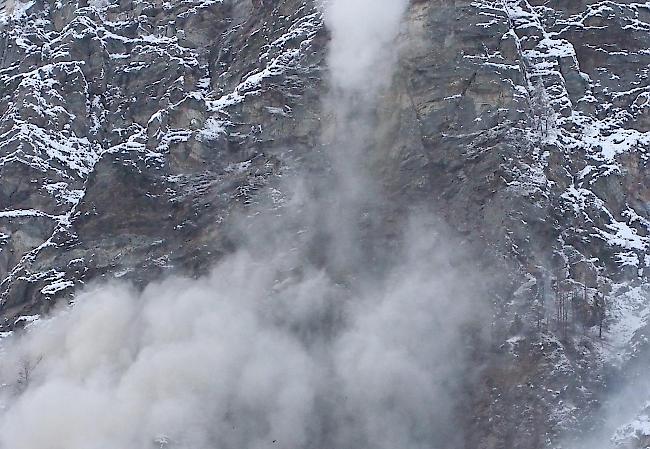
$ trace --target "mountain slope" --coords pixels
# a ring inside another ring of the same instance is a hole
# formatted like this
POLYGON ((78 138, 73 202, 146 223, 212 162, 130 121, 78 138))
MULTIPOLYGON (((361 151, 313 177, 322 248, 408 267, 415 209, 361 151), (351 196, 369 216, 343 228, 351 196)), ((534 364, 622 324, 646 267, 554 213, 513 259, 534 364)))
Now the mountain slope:
MULTIPOLYGON (((486 288, 485 301, 492 306, 491 338, 478 352, 476 367, 481 376, 466 400, 465 446, 475 448, 522 448, 560 447, 567 431, 572 439, 600 424, 603 395, 646 350, 648 252, 650 224, 647 155, 650 144, 650 3, 601 1, 461 1, 411 1, 399 38, 399 57, 393 83, 378 109, 378 142, 366 161, 386 192, 385 221, 372 230, 388 240, 404 206, 430 208, 476 256, 482 270, 498 281, 486 288)), ((322 136, 334 120, 325 112, 327 32, 321 13, 312 1, 172 0, 6 2, 0 19, 0 267, 3 331, 19 328, 87 282, 117 277, 142 285, 175 272, 198 276, 238 246, 236 217, 286 196, 280 181, 305 167, 318 177, 325 171, 322 136)), ((632 429, 623 439, 644 439, 643 430, 632 429)))

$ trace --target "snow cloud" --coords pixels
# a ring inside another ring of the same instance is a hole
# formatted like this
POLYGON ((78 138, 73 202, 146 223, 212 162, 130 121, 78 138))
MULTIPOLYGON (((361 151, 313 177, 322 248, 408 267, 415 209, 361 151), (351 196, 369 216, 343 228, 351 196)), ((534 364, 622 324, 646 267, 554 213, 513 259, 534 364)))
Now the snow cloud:
POLYGON ((31 325, 23 335, 5 339, 2 343, 0 448, 25 449, 183 448, 260 448, 264 447, 413 448, 448 447, 454 397, 462 379, 464 324, 475 318, 472 290, 447 263, 438 240, 419 238, 407 243, 400 263, 375 285, 357 286, 354 293, 331 279, 324 271, 299 265, 290 274, 277 271, 287 260, 263 260, 244 251, 227 258, 202 279, 171 278, 138 291, 121 284, 98 285, 78 294, 75 305, 31 325))
POLYGON ((462 251, 424 215, 403 220, 405 226, 393 230, 390 238, 370 236, 373 222, 381 229, 385 199, 366 161, 377 145, 375 129, 382 121, 375 111, 392 79, 398 52, 396 41, 407 5, 406 0, 333 0, 323 10, 332 37, 329 54, 330 89, 322 104, 327 118, 322 141, 333 169, 321 178, 300 174, 281 210, 257 214, 257 225, 243 218, 239 251, 218 262, 209 275, 199 279, 170 278, 138 290, 120 283, 94 285, 76 295, 75 304, 29 326, 25 332, 3 339, 0 369, 0 449, 127 449, 160 448, 179 449, 334 448, 341 449, 450 448, 462 437, 453 424, 458 393, 471 374, 466 369, 468 338, 482 339, 481 330, 471 324, 480 316, 484 293, 467 273, 472 269, 459 263, 462 251), (391 256, 388 261, 377 257, 378 247, 391 256))
POLYGON ((390 81, 396 58, 396 42, 403 16, 408 6, 408 0, 330 0, 325 9, 325 21, 331 33, 330 51, 328 59, 333 86, 347 91, 364 91, 374 93, 380 88, 386 86, 390 81))
POLYGON ((327 253, 329 261, 343 271, 349 271, 361 263, 364 255, 353 252, 367 233, 359 223, 382 222, 381 209, 385 196, 377 176, 370 165, 380 152, 382 123, 380 111, 391 107, 386 101, 397 65, 399 51, 398 38, 409 0, 332 0, 324 3, 325 22, 330 34, 327 60, 328 64, 327 90, 322 100, 323 115, 329 119, 323 122, 322 145, 326 149, 332 169, 330 178, 321 185, 312 186, 314 191, 328 193, 321 200, 321 215, 319 221, 329 243, 327 253))

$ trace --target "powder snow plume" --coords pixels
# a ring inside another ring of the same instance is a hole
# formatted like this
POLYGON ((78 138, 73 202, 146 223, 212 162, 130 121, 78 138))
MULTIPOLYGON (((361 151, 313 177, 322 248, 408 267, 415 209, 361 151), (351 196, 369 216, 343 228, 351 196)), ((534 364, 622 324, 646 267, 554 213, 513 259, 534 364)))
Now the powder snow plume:
POLYGON ((373 129, 381 124, 374 110, 380 103, 382 90, 389 89, 398 55, 397 39, 408 2, 391 0, 336 0, 326 4, 323 16, 332 36, 329 49, 329 91, 322 100, 324 109, 333 117, 322 134, 334 175, 319 183, 299 174, 291 185, 293 197, 279 214, 260 215, 261 226, 241 237, 241 248, 223 259, 201 279, 171 277, 141 289, 118 283, 96 284, 77 294, 73 304, 27 327, 25 331, 2 340, 0 374, 0 449, 126 449, 159 448, 181 449, 332 448, 343 449, 448 448, 458 446, 462 434, 454 429, 456 398, 469 375, 465 369, 468 329, 480 313, 480 289, 467 275, 467 270, 454 261, 462 251, 424 214, 403 221, 390 262, 375 260, 358 247, 368 220, 381 221, 382 193, 365 161, 376 145, 373 129))

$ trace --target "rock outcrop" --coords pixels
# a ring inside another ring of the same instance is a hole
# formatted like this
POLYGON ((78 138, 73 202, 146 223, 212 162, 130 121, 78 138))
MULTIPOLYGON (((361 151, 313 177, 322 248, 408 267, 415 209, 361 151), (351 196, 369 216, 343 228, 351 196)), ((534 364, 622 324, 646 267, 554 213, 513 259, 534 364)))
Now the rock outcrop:
MULTIPOLYGON (((425 0, 411 2, 401 34, 398 68, 391 90, 382 101, 380 142, 368 163, 387 192, 391 221, 404 204, 428 206, 475 251, 485 272, 499 273, 501 284, 490 287, 485 300, 493 305, 492 339, 478 353, 476 367, 482 374, 465 401, 465 447, 487 449, 560 447, 562 441, 598 426, 602 395, 613 381, 606 376, 645 352, 650 231, 650 172, 646 167, 650 145, 650 4, 630 1, 425 0)), ((274 196, 280 176, 299 167, 320 171, 320 136, 329 119, 322 112, 328 33, 314 1, 186 0, 66 0, 14 1, 0 5, 0 328, 8 332, 72 294, 75 288, 96 279, 121 278, 141 285, 170 273, 200 274, 238 245, 231 231, 231 217, 274 196)))

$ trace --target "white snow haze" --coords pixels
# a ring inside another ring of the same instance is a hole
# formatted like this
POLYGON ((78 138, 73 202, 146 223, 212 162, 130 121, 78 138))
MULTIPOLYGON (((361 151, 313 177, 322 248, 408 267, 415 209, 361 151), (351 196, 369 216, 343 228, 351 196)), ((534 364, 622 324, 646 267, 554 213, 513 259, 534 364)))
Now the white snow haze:
MULTIPOLYGON (((454 447, 460 433, 454 427, 458 390, 465 373, 467 326, 480 312, 481 294, 463 268, 449 262, 460 250, 424 214, 404 220, 392 261, 378 276, 371 275, 373 262, 359 254, 356 243, 364 231, 359 222, 382 202, 381 187, 375 185, 364 161, 373 147, 374 111, 384 90, 390 86, 399 52, 396 41, 409 3, 405 0, 335 0, 326 3, 322 12, 331 35, 328 57, 330 78, 323 105, 334 117, 322 140, 334 171, 323 200, 309 193, 300 201, 298 189, 280 215, 270 217, 274 238, 261 243, 255 235, 246 236, 240 249, 224 258, 199 280, 174 276, 140 289, 117 281, 92 285, 76 294, 73 305, 63 305, 53 314, 0 341, 0 449, 266 449, 438 449, 454 447), (294 224, 328 236, 316 248, 333 256, 320 264, 305 256, 315 246, 292 235, 294 224)), ((300 182, 307 192, 325 187, 306 178, 300 182)))
POLYGON ((407 0, 331 0, 326 5, 324 14, 326 23, 331 33, 330 50, 328 60, 334 87, 352 91, 361 91, 372 94, 389 82, 396 56, 395 40, 398 34, 404 13, 408 5, 407 0))

